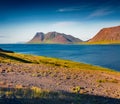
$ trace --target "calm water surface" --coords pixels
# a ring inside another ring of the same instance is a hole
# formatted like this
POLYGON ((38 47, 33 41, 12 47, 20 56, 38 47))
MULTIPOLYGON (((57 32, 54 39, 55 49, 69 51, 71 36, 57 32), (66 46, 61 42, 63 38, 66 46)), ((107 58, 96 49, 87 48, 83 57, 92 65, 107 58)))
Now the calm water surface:
POLYGON ((47 44, 0 44, 0 48, 7 49, 5 50, 10 50, 21 53, 27 54, 42 55, 42 56, 55 57, 65 59, 71 60, 79 62, 82 62, 90 64, 97 65, 113 69, 120 71, 120 45, 63 45, 53 44, 55 45, 47 44))

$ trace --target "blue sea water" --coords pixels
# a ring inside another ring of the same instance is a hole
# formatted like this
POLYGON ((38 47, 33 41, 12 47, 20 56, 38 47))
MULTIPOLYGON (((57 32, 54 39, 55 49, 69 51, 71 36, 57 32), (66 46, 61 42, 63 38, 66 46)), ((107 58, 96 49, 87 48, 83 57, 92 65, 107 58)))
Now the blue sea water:
POLYGON ((64 59, 71 60, 78 62, 82 62, 95 65, 101 66, 113 69, 119 71, 120 71, 120 45, 69 45, 51 44, 0 44, 0 48, 2 48, 8 50, 13 50, 11 51, 27 54, 40 55, 44 56, 53 57, 64 59))

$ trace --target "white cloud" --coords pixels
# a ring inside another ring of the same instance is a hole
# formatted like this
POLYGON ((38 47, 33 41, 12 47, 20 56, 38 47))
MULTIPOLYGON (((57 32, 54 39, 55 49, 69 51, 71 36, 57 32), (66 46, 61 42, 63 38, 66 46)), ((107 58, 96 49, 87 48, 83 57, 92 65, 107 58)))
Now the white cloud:
POLYGON ((92 3, 88 3, 86 4, 85 4, 77 6, 67 7, 58 9, 57 12, 69 12, 78 11, 82 11, 86 9, 87 10, 91 9, 92 3))
POLYGON ((80 6, 79 8, 77 7, 75 8, 63 8, 56 10, 59 12, 66 12, 77 11, 81 10, 80 6))
POLYGON ((5 38, 5 36, 1 35, 0 34, 0 38, 5 38))
POLYGON ((113 10, 112 10, 108 8, 101 8, 103 9, 98 9, 92 12, 87 18, 89 19, 90 18, 99 17, 111 14, 112 12, 113 14, 113 10))
POLYGON ((61 28, 69 26, 72 26, 77 24, 77 22, 67 21, 60 21, 62 22, 57 22, 52 24, 52 27, 60 27, 58 28, 62 27, 61 28))
POLYGON ((64 33, 70 35, 72 35, 83 40, 87 40, 90 39, 90 36, 93 32, 94 29, 95 31, 94 27, 93 29, 87 27, 90 27, 86 25, 86 22, 85 24, 81 22, 73 21, 60 21, 62 22, 57 22, 52 24, 51 26, 51 30, 58 31, 56 32, 64 33), (90 33, 91 31, 91 34, 90 33))

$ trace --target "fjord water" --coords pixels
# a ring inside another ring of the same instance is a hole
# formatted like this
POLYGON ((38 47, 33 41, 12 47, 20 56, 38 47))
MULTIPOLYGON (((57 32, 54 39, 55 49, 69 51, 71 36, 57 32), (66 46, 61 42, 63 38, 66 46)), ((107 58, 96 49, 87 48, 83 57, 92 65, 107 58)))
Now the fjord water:
POLYGON ((102 66, 108 68, 114 69, 115 70, 120 71, 120 45, 68 45, 50 44, 0 44, 0 48, 2 48, 8 50, 13 50, 11 51, 27 54, 40 55, 44 56, 53 57, 64 59, 71 60, 78 62, 81 62, 95 65, 102 66))

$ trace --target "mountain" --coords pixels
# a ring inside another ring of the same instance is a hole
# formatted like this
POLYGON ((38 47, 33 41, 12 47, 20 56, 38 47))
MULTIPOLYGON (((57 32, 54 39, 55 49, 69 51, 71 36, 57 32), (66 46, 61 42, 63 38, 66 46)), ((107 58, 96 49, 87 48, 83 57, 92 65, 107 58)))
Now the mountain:
POLYGON ((101 30, 99 30, 101 31, 97 33, 93 38, 88 41, 90 43, 120 43, 120 26, 115 26, 117 27, 104 28, 101 30))
POLYGON ((38 43, 43 42, 44 38, 44 33, 40 32, 39 33, 35 33, 37 34, 27 43, 38 43))
POLYGON ((45 34, 41 32, 37 32, 35 36, 28 42, 26 43, 50 43, 54 44, 57 43, 61 44, 65 44, 69 43, 67 44, 72 43, 78 43, 83 41, 70 35, 67 35, 63 33, 53 32, 49 32, 46 34, 45 34))

